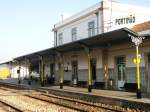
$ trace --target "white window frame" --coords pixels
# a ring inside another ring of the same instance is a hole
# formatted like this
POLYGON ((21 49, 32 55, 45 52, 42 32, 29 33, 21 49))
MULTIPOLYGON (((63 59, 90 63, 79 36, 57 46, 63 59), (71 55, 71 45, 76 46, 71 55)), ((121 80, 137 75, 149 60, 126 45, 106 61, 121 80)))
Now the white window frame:
POLYGON ((58 45, 62 45, 63 43, 63 33, 59 33, 58 36, 58 45))
POLYGON ((88 37, 91 37, 95 35, 95 21, 92 21, 88 22, 88 37))
POLYGON ((76 41, 77 39, 77 28, 75 27, 71 29, 71 31, 72 41, 76 41))

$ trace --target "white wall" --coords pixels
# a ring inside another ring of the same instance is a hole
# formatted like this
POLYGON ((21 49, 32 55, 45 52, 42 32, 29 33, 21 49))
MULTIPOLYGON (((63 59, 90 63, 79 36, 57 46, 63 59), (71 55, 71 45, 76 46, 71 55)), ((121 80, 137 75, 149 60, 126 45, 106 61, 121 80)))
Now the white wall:
MULTIPOLYGON (((134 45, 132 44, 122 44, 124 45, 120 45, 110 48, 108 54, 108 58, 109 56, 108 61, 108 67, 110 68, 114 68, 115 66, 115 58, 119 56, 124 56, 126 60, 126 67, 136 67, 136 66, 133 61, 135 57, 136 52, 135 49, 134 45)), ((139 54, 141 54, 141 61, 140 66, 143 67, 145 66, 145 60, 144 55, 146 52, 150 52, 149 46, 145 47, 140 46, 139 49, 139 54)))
POLYGON ((124 27, 131 28, 135 25, 141 23, 145 22, 150 20, 150 8, 146 7, 138 6, 131 5, 118 3, 116 2, 112 2, 112 6, 110 2, 105 2, 104 5, 104 22, 105 32, 112 30, 113 30, 124 27), (130 17, 130 15, 135 16, 135 23, 126 24, 118 25, 115 24, 115 20, 117 19, 130 17), (108 23, 109 23, 111 22, 113 23, 111 28, 108 30, 106 29, 108 25, 108 23))
MULTIPOLYGON (((102 7, 101 3, 99 3, 87 9, 82 11, 63 21, 55 25, 54 31, 57 31, 57 42, 58 40, 58 35, 59 33, 63 33, 63 44, 67 43, 72 41, 71 34, 71 29, 75 27, 77 27, 77 39, 81 39, 89 37, 88 36, 88 22, 93 21, 95 21, 95 26, 97 29, 97 17, 95 13, 98 12, 99 14, 99 25, 98 27, 100 32, 98 33, 102 33, 102 25, 103 27, 105 32, 113 30, 124 27, 132 28, 135 25, 150 20, 150 8, 136 6, 124 4, 113 2, 112 3, 108 1, 105 1, 103 4, 103 8, 100 7, 102 7), (116 19, 125 18, 131 17, 129 16, 132 15, 132 17, 135 17, 135 23, 126 24, 118 25, 115 22, 116 19), (103 9, 103 14, 102 12, 103 9), (104 27, 103 25, 104 23, 104 27)), ((58 41, 57 44, 58 46, 58 41)), ((95 31, 97 31, 96 29, 95 31)))
MULTIPOLYGON (((88 68, 88 60, 86 52, 83 50, 84 51, 79 51, 75 53, 69 52, 71 53, 65 53, 63 56, 63 58, 64 66, 68 66, 68 70, 71 70, 72 68, 72 61, 76 60, 78 63, 78 69, 82 69, 80 70, 85 69, 87 70, 88 68)), ((102 50, 100 49, 93 49, 95 50, 91 51, 90 56, 91 54, 91 58, 95 58, 97 62, 96 62, 98 70, 100 68, 102 68, 102 50)))
POLYGON ((18 75, 17 70, 19 70, 19 67, 21 67, 20 72, 20 76, 21 78, 28 77, 29 76, 29 72, 28 67, 24 66, 19 66, 13 65, 11 69, 11 78, 18 78, 19 77, 19 73, 18 75))
MULTIPOLYGON (((59 36, 58 38, 59 33, 63 33, 63 44, 70 42, 72 42, 72 38, 71 29, 75 27, 77 28, 77 40, 85 38, 89 37, 88 36, 88 22, 95 21, 95 27, 97 27, 97 19, 96 14, 91 14, 93 15, 90 15, 87 17, 72 23, 72 24, 67 25, 62 28, 58 29, 57 32, 57 39, 58 41, 59 36)), ((57 41, 57 45, 59 45, 59 42, 57 41)), ((97 30, 94 31, 96 31, 95 34, 97 34, 97 30)))

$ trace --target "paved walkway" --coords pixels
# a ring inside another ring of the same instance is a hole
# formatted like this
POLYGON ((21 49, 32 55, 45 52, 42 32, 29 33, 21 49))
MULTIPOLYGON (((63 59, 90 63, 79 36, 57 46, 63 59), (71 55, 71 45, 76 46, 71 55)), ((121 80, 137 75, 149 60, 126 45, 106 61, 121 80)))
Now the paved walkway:
MULTIPOLYGON (((76 93, 87 94, 100 96, 113 98, 122 99, 133 101, 141 102, 150 103, 150 93, 142 93, 142 99, 137 99, 136 97, 136 93, 130 92, 118 91, 108 90, 92 89, 92 93, 89 93, 87 89, 87 88, 72 87, 68 86, 64 86, 63 89, 59 89, 59 86, 51 86, 41 87, 39 82, 32 81, 31 83, 31 87, 37 87, 50 90, 50 89, 62 91, 67 91, 76 93)), ((14 84, 18 84, 18 79, 3 79, 5 80, 0 80, 2 82, 10 83, 14 84)), ((22 80, 22 83, 20 84, 25 85, 27 86, 28 84, 27 80, 22 80)))
MULTIPOLYGON (((0 79, 0 82, 10 83, 14 84, 18 84, 18 78, 15 78, 11 79, 13 78, 10 78, 6 79, 0 79)), ((40 82, 32 81, 31 82, 31 87, 40 87, 40 82)), ((28 86, 28 80, 21 80, 21 85, 24 85, 28 86)))
POLYGON ((112 98, 123 99, 132 101, 136 101, 141 102, 150 103, 150 93, 143 93, 142 96, 144 98, 140 99, 137 99, 136 97, 136 93, 130 92, 118 91, 108 90, 92 89, 92 93, 89 93, 87 89, 88 88, 82 88, 74 87, 64 86, 63 89, 59 89, 59 86, 52 86, 50 87, 43 87, 41 88, 48 89, 52 89, 64 91, 75 92, 85 94, 89 94, 99 96, 108 97, 112 98))

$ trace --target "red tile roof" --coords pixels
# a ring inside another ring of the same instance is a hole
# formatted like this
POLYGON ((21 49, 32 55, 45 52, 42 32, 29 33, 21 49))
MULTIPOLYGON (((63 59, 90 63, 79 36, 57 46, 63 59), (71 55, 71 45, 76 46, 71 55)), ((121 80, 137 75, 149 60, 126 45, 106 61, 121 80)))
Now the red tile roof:
POLYGON ((136 25, 131 28, 131 30, 132 30, 136 32, 140 32, 148 30, 150 30, 150 21, 149 21, 139 24, 136 25))

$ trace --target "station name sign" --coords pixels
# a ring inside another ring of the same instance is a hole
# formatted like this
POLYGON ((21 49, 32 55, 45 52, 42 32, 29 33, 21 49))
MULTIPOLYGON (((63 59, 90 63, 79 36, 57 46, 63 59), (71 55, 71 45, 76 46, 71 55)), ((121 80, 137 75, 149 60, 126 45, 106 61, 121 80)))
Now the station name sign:
POLYGON ((125 17, 117 19, 115 19, 115 25, 119 25, 128 24, 135 23, 135 16, 131 15, 129 17, 125 17))

